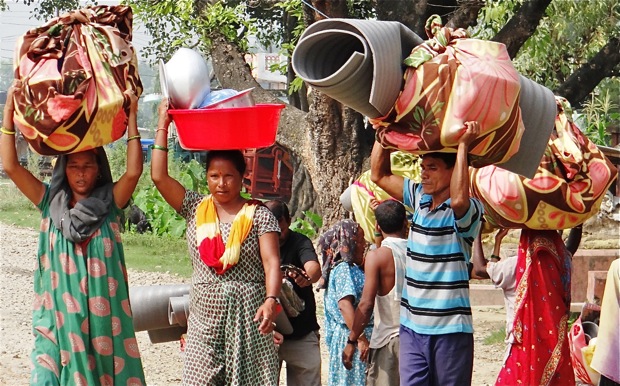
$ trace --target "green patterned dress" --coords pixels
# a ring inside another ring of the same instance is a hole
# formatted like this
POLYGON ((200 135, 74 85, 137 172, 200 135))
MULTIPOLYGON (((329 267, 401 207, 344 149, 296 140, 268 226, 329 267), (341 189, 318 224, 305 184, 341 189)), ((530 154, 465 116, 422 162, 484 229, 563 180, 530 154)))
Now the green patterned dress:
POLYGON ((144 375, 132 321, 124 256, 118 221, 120 210, 114 205, 101 227, 94 233, 89 241, 79 244, 66 240, 50 219, 49 206, 51 199, 48 185, 39 207, 42 213, 37 266, 34 275, 33 331, 35 338, 35 346, 31 356, 32 364, 31 385, 145 385, 144 375))

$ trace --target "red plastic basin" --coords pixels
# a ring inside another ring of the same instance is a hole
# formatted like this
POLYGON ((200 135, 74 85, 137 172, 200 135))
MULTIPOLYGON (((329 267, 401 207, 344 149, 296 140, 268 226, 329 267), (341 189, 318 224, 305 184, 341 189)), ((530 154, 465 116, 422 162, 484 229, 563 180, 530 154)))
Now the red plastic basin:
POLYGON ((268 147, 275 143, 275 140, 281 112, 285 105, 281 104, 258 104, 254 106, 214 109, 172 109, 168 111, 176 125, 180 146, 187 150, 224 150, 268 147))

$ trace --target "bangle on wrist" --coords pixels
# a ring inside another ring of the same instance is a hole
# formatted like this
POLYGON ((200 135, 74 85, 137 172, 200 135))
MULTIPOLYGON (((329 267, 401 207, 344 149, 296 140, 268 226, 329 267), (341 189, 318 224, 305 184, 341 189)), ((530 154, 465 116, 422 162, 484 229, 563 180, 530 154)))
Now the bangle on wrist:
POLYGON ((1 127, 0 128, 0 132, 7 135, 15 135, 16 133, 16 131, 15 130, 11 131, 5 127, 3 126, 1 127))
POLYGON ((493 254, 491 255, 491 259, 495 259, 499 261, 500 259, 501 261, 501 257, 497 255, 493 254))
POLYGON ((141 137, 138 133, 138 135, 131 136, 127 138, 126 142, 128 142, 132 140, 136 139, 140 140, 141 138, 141 137))
POLYGON ((278 304, 280 303, 279 298, 277 296, 273 295, 270 295, 265 297, 265 301, 269 300, 267 299, 272 299, 278 304))
POLYGON ((157 145, 150 145, 150 148, 153 150, 161 150, 165 152, 168 152, 169 150, 168 148, 163 146, 157 145))
POLYGON ((155 130, 157 131, 155 132, 162 131, 163 131, 167 133, 168 131, 168 129, 166 128, 159 128, 155 130))
POLYGON ((377 237, 381 237, 382 235, 382 233, 380 232, 374 232, 374 236, 377 237))
POLYGON ((350 344, 354 346, 357 346, 357 342, 358 344, 357 340, 355 340, 347 339, 347 344, 350 344))

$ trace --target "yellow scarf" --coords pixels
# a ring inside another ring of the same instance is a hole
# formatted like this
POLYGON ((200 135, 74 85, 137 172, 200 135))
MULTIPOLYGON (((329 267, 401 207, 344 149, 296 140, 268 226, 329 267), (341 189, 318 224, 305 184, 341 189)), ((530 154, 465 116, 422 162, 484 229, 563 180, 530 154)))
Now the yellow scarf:
POLYGON ((254 212, 258 205, 257 201, 249 201, 245 203, 241 209, 236 215, 233 221, 229 235, 225 247, 220 230, 217 212, 212 196, 206 196, 199 205, 196 211, 196 221, 197 245, 202 261, 215 270, 217 274, 222 274, 238 263, 241 250, 241 245, 247 237, 252 229, 254 212))

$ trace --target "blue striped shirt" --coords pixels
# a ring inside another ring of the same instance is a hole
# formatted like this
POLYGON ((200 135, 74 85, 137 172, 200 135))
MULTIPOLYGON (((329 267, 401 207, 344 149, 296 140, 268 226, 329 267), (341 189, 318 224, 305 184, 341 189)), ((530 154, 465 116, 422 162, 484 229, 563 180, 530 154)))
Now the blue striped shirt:
POLYGON ((472 243, 480 230, 483 207, 478 200, 470 197, 470 206, 466 214, 457 220, 448 199, 431 211, 432 197, 423 193, 421 185, 405 178, 403 197, 403 203, 415 209, 408 237, 405 281, 401 303, 401 324, 420 334, 434 335, 456 333, 473 333, 473 327, 469 295, 469 275, 467 264, 471 257, 472 243))

